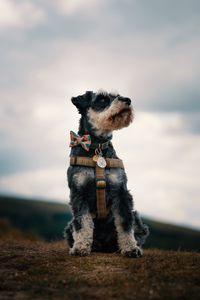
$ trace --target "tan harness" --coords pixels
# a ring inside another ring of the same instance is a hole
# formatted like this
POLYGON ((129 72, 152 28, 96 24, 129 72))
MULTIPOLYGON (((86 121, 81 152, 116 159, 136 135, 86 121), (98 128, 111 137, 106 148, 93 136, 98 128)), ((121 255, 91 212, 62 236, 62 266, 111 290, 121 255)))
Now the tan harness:
POLYGON ((105 158, 106 162, 106 167, 104 168, 99 167, 95 161, 94 162, 92 158, 86 157, 81 157, 77 156, 77 157, 74 156, 70 158, 70 165, 72 166, 76 165, 90 167, 95 167, 96 185, 97 206, 97 218, 100 219, 105 219, 108 214, 109 210, 107 209, 106 200, 106 183, 105 172, 105 168, 120 168, 124 169, 124 166, 122 160, 118 159, 105 158))

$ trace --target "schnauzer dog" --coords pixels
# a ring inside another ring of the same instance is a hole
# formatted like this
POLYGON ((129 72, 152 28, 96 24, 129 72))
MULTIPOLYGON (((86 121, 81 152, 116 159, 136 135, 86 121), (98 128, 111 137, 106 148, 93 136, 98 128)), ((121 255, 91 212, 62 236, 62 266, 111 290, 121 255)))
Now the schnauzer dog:
POLYGON ((149 233, 147 225, 143 224, 140 216, 137 211, 133 210, 133 199, 127 188, 127 177, 121 160, 119 160, 113 147, 111 140, 113 131, 126 127, 133 121, 134 113, 130 99, 117 94, 108 93, 103 91, 96 93, 88 90, 86 93, 77 97, 72 97, 71 101, 77 108, 81 115, 78 135, 71 131, 71 144, 70 165, 67 172, 68 179, 68 183, 70 190, 70 203, 73 214, 73 219, 65 229, 65 237, 70 247, 70 254, 84 256, 89 255, 91 251, 106 252, 120 252, 122 255, 130 257, 140 257, 144 253, 141 247, 144 243, 149 233), (100 169, 100 178, 96 174, 100 169))

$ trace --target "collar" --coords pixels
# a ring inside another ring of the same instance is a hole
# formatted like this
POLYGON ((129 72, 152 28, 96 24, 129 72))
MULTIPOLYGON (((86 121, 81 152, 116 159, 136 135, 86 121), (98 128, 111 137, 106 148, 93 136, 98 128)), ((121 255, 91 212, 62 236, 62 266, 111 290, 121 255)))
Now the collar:
POLYGON ((111 142, 109 139, 109 141, 102 143, 98 143, 92 142, 90 146, 91 149, 97 149, 97 148, 101 150, 104 150, 108 148, 109 146, 110 144, 111 146, 111 142))

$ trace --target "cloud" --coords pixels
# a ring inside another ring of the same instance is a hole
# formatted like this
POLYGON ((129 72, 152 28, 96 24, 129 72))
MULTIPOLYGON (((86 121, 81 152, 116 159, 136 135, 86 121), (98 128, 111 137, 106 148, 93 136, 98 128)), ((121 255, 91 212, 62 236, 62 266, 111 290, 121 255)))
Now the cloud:
POLYGON ((135 38, 135 40, 127 39, 125 48, 119 48, 119 44, 118 40, 107 41, 104 45, 96 38, 91 44, 89 39, 80 42, 75 40, 70 46, 67 42, 62 44, 63 49, 59 51, 57 56, 45 65, 35 70, 35 74, 32 74, 34 80, 39 77, 41 82, 51 82, 61 89, 68 93, 67 86, 73 91, 78 93, 83 92, 87 89, 96 89, 103 87, 110 90, 114 89, 118 89, 120 93, 128 94, 137 101, 137 108, 141 110, 162 111, 192 112, 200 110, 200 104, 199 100, 200 92, 200 88, 198 84, 198 79, 200 75, 199 67, 197 63, 199 55, 198 49, 200 45, 196 38, 189 42, 185 42, 171 48, 166 51, 166 47, 165 35, 146 39, 140 38, 135 38), (158 45, 155 44, 155 40, 159 41, 158 45), (68 85, 64 84, 67 80, 68 85), (145 48, 148 43, 148 49, 145 48))
MULTIPOLYGON (((12 90, 17 89, 17 94, 22 87, 21 94, 34 93, 47 94, 43 97, 48 98, 50 89, 54 96, 54 100, 58 96, 69 97, 75 93, 83 92, 87 89, 91 89, 96 90, 102 87, 109 90, 116 89, 121 93, 129 96, 135 99, 137 109, 149 111, 190 112, 200 111, 199 101, 200 91, 198 80, 200 71, 197 63, 199 55, 198 49, 200 45, 196 39, 182 43, 175 47, 167 47, 167 38, 160 36, 146 38, 136 37, 133 42, 130 38, 126 40, 126 47, 119 48, 119 41, 114 39, 103 44, 97 37, 92 40, 87 38, 83 40, 74 40, 69 42, 62 39, 57 40, 53 43, 47 40, 29 44, 28 48, 16 48, 6 52, 2 61, 3 67, 6 62, 3 79, 1 93, 7 88, 7 83, 12 86, 12 90), (11 65, 15 65, 14 70, 11 65), (148 43, 148 49, 145 48, 148 43)), ((7 89, 6 96, 10 92, 7 89)))
POLYGON ((19 172, 21 173, 9 176, 5 176, 0 182, 0 187, 2 192, 6 194, 7 193, 12 193, 29 197, 38 198, 50 199, 51 200, 59 199, 64 202, 67 197, 66 190, 67 183, 66 178, 66 173, 64 169, 60 168, 53 168, 41 169, 41 168, 34 171, 19 172), (12 184, 12 192, 10 187, 12 184))
POLYGON ((190 132, 188 133, 199 134, 200 132, 200 113, 197 111, 195 111, 190 113, 186 113, 183 115, 183 119, 185 131, 190 132))
POLYGON ((1 0, 0 5, 0 31, 7 29, 23 28, 25 29, 36 26, 42 23, 45 19, 45 14, 43 10, 34 4, 29 1, 30 2, 24 1, 18 1, 16 4, 16 1, 12 0, 1 0))
POLYGON ((61 0, 57 0, 56 3, 57 8, 60 13, 66 15, 74 15, 76 14, 91 15, 93 11, 98 9, 102 4, 102 2, 106 2, 104 0, 100 1, 96 0, 90 0, 86 1, 82 0, 67 0, 69 1, 61 0))

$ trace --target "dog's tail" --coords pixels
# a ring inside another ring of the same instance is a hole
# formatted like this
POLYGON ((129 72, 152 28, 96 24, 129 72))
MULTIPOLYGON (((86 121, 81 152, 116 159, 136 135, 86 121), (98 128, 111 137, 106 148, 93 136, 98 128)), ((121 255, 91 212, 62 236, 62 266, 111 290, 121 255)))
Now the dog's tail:
POLYGON ((137 211, 133 211, 134 221, 133 228, 134 226, 134 232, 135 238, 140 246, 142 246, 145 242, 147 238, 148 237, 150 232, 149 231, 149 227, 145 224, 144 224, 140 215, 137 211))

